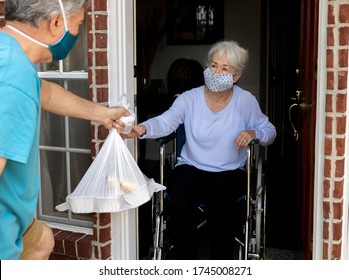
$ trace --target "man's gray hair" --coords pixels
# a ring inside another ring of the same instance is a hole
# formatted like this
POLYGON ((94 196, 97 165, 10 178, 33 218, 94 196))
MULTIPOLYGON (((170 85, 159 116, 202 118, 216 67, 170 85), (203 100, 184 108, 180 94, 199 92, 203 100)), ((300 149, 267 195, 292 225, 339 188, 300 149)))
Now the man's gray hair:
POLYGON ((229 65, 233 67, 235 71, 242 72, 245 68, 247 66, 248 60, 248 51, 239 46, 238 42, 233 41, 229 41, 225 40, 226 41, 220 41, 216 43, 210 48, 207 59, 208 67, 212 61, 213 56, 217 53, 220 55, 226 55, 229 65))
MULTIPOLYGON (((44 19, 47 20, 56 14, 61 14, 61 9, 58 0, 5 0, 5 19, 8 20, 29 23, 39 28, 40 21, 44 19)), ((82 8, 88 8, 90 0, 62 0, 63 5, 66 16, 68 18, 79 11, 82 8)))

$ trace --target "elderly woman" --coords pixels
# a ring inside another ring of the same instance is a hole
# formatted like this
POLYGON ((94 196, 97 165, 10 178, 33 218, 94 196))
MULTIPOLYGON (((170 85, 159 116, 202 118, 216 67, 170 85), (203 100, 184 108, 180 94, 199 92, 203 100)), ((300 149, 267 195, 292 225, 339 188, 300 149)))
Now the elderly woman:
POLYGON ((176 99, 171 107, 161 115, 134 126, 128 137, 153 138, 161 137, 169 134, 176 130, 180 124, 184 123, 186 137, 186 141, 178 158, 177 165, 170 175, 168 183, 168 192, 170 196, 171 204, 169 227, 174 230, 174 247, 176 259, 195 259, 195 233, 194 214, 197 207, 199 198, 204 197, 207 209, 207 220, 211 259, 232 259, 235 226, 243 214, 237 212, 236 201, 245 193, 246 185, 246 175, 245 168, 247 156, 246 146, 254 139, 258 139, 261 145, 269 145, 274 141, 276 134, 275 128, 261 110, 256 98, 250 93, 242 89, 236 84, 242 74, 248 59, 247 51, 240 47, 235 41, 221 41, 212 46, 208 54, 208 66, 204 71, 205 85, 185 92, 176 99))

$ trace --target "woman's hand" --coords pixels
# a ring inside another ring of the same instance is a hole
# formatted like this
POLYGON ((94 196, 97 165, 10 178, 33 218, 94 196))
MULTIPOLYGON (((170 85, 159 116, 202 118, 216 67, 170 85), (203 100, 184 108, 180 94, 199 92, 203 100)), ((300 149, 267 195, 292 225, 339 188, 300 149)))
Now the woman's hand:
POLYGON ((134 138, 139 137, 145 134, 147 130, 145 125, 133 125, 132 128, 131 132, 128 134, 119 134, 121 135, 123 139, 130 138, 134 138))
POLYGON ((238 137, 236 138, 235 143, 236 148, 240 149, 240 148, 248 146, 250 142, 256 138, 256 134, 255 130, 243 130, 245 131, 241 131, 238 137))

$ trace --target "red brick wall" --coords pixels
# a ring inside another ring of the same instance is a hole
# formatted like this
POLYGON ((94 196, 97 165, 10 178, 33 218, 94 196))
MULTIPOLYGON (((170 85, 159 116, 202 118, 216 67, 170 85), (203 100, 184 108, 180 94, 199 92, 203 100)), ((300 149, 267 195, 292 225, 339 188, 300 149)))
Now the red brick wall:
POLYGON ((77 233, 55 229, 53 229, 55 240, 55 245, 54 250, 50 257, 51 260, 72 260, 91 259, 92 257, 93 247, 92 249, 93 236, 80 233, 77 233))
MULTIPOLYGON (((90 68, 89 73, 90 94, 91 100, 108 106, 108 77, 107 34, 108 21, 107 4, 107 0, 91 0, 91 4, 87 17, 89 34, 88 37, 88 49, 89 47, 88 59, 90 68)), ((92 243, 93 247, 93 258, 98 259, 111 259, 111 214, 105 214, 95 214, 94 218, 93 239, 92 243)), ((102 126, 91 124, 91 130, 92 138, 91 147, 92 155, 95 156, 98 152, 109 132, 102 126)))
POLYGON ((324 226, 323 224, 323 259, 339 259, 343 256, 341 250, 342 240, 344 179, 345 169, 344 163, 346 155, 345 138, 347 117, 347 94, 348 58, 349 36, 349 6, 348 1, 338 0, 328 2, 327 48, 327 84, 326 107, 325 150, 324 177, 325 175, 324 186, 323 211, 324 226))
POLYGON ((50 257, 51 260, 77 260, 98 259, 105 260, 111 258, 111 245, 110 214, 94 214, 94 220, 93 235, 90 235, 68 231, 65 231, 57 229, 53 229, 55 241, 54 249, 50 257))

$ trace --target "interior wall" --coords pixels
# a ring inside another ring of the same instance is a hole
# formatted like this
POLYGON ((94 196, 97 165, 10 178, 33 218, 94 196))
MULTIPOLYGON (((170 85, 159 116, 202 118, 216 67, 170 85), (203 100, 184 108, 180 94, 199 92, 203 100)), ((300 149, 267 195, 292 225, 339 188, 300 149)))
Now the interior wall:
MULTIPOLYGON (((163 79, 166 91, 167 89, 167 76, 169 67, 176 59, 181 58, 192 59, 197 60, 205 69, 207 54, 211 45, 167 45, 166 28, 166 1, 160 0, 137 0, 137 20, 143 27, 137 34, 137 38, 141 35, 142 42, 146 42, 147 46, 140 46, 149 50, 145 55, 152 56, 153 50, 155 54, 150 67, 150 79, 163 79), (160 39, 151 30, 163 30, 163 33, 160 39)), ((262 99, 259 94, 260 90, 260 42, 261 38, 260 33, 261 9, 259 0, 239 1, 224 0, 224 33, 225 39, 234 40, 238 42, 241 46, 249 51, 249 64, 244 74, 239 81, 239 85, 256 96, 258 100, 262 99)), ((146 160, 158 160, 158 143, 154 141, 146 141, 146 160)), ((148 118, 153 116, 152 112, 148 112, 148 118)))
MULTIPOLYGON (((224 0, 224 19, 225 39, 234 40, 238 42, 243 48, 248 49, 250 58, 248 68, 243 77, 239 80, 239 85, 257 95, 259 91, 260 51, 260 0, 238 1, 224 0)), ((151 79, 163 79, 167 86, 167 71, 172 62, 179 58, 194 59, 201 63, 204 68, 206 65, 206 58, 210 45, 166 45, 166 34, 158 46, 156 54, 152 63, 150 73, 151 79)), ((152 0, 142 0, 142 6, 147 7, 149 13, 152 10, 151 7, 156 7, 166 12, 166 1, 152 0)))

